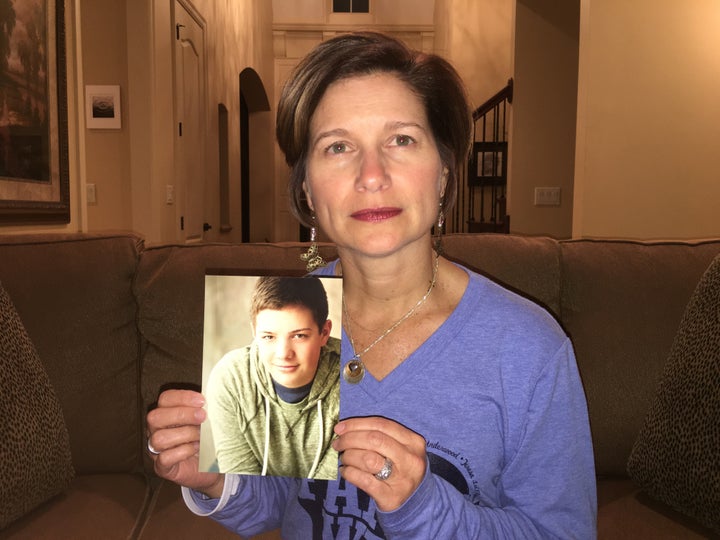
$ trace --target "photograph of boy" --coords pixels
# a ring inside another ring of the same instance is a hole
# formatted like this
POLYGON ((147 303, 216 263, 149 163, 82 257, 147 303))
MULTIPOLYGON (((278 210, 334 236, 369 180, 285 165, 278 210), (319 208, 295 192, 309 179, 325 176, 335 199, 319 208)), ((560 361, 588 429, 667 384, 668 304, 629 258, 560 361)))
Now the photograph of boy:
MULTIPOLYGON (((336 279, 321 279, 313 276, 301 277, 264 276, 252 278, 236 276, 206 276, 206 324, 206 340, 213 339, 207 320, 215 310, 213 298, 219 297, 208 290, 207 280, 243 280, 252 287, 249 297, 249 309, 245 310, 245 325, 250 327, 253 339, 250 343, 226 352, 207 373, 203 387, 207 405, 209 429, 200 437, 211 437, 215 460, 207 468, 218 472, 328 479, 337 479, 339 458, 330 445, 339 414, 340 339, 332 336, 333 324, 329 316, 328 296, 323 281, 339 290, 334 297, 341 298, 341 281, 336 279)), ((209 451, 201 449, 201 466, 209 451)))

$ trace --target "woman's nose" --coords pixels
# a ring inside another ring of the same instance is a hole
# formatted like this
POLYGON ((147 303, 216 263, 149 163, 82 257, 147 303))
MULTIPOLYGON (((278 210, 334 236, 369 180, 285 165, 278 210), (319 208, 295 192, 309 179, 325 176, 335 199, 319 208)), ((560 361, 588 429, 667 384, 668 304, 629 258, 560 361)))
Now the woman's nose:
POLYGON ((363 152, 356 182, 356 188, 359 190, 364 190, 372 192, 383 190, 390 185, 390 176, 387 169, 386 164, 381 154, 374 151, 363 152))

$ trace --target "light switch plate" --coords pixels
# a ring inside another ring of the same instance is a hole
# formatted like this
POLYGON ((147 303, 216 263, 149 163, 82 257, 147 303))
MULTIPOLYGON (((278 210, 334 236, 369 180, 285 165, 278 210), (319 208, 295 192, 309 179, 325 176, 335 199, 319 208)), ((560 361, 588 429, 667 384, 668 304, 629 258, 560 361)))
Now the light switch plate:
POLYGON ((535 187, 534 196, 534 206, 560 206, 561 187, 535 187))
POLYGON ((86 192, 87 204, 97 204, 96 184, 92 183, 88 183, 86 186, 86 192))

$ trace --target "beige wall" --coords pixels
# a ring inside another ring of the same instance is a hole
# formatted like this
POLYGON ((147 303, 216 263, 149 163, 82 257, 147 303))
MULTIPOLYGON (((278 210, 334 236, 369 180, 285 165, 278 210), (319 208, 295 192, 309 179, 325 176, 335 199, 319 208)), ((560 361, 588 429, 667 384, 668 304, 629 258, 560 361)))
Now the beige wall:
POLYGON ((668 0, 583 0, 581 10, 579 91, 573 235, 587 237, 682 238, 720 236, 720 99, 720 4, 715 0, 697 0, 681 3, 668 0))
POLYGON ((572 225, 578 62, 579 0, 557 0, 553 2, 542 0, 518 0, 516 8, 514 53, 514 96, 512 106, 512 128, 509 140, 509 167, 508 212, 511 217, 510 226, 511 232, 520 234, 547 235, 557 238, 569 238, 572 233, 572 225), (560 206, 535 206, 534 201, 535 187, 557 187, 561 189, 560 206))
MULTIPOLYGON (((2 227, 2 232, 134 230, 144 235, 149 243, 177 241, 180 237, 178 206, 165 203, 165 185, 174 183, 174 145, 175 123, 173 105, 173 2, 166 0, 68 0, 67 21, 71 209, 72 219, 69 225, 2 227), (117 85, 121 86, 122 126, 121 130, 89 130, 85 128, 84 107, 84 86, 89 85, 117 85), (97 199, 95 204, 86 204, 85 190, 88 183, 95 184, 97 199)), ((205 28, 207 85, 204 107, 207 130, 205 180, 207 184, 205 217, 214 226, 207 236, 208 240, 240 241, 239 73, 248 66, 256 71, 268 91, 272 93, 272 7, 266 0, 195 0, 185 2, 197 13, 205 28), (231 212, 234 216, 232 233, 219 234, 218 142, 217 103, 224 103, 229 112, 231 200, 231 212)), ((252 119, 254 142, 253 195, 266 209, 256 208, 251 229, 257 241, 271 238, 273 224, 272 201, 275 196, 273 171, 268 167, 259 168, 257 163, 271 163, 274 145, 270 113, 259 113, 252 119)))
POLYGON ((466 84, 473 108, 479 106, 505 86, 512 75, 512 36, 514 0, 436 0, 434 12, 436 27, 435 52, 445 57, 459 72, 466 84))
POLYGON ((323 25, 356 27, 360 25, 369 26, 404 26, 432 24, 434 0, 392 0, 391 2, 375 0, 371 2, 371 14, 331 14, 332 0, 272 0, 274 16, 274 22, 279 25, 323 25))
MULTIPOLYGON (((197 16, 205 30, 206 99, 203 109, 206 120, 206 144, 203 149, 206 160, 205 220, 213 226, 204 239, 235 242, 240 241, 240 205, 239 74, 245 67, 255 70, 269 94, 272 88, 272 36, 270 30, 272 16, 271 5, 263 0, 239 2, 231 0, 196 0, 192 2, 184 1, 197 16), (218 103, 223 103, 228 110, 230 200, 232 231, 224 233, 219 232, 219 174, 218 103)), ((153 242, 178 241, 179 210, 177 205, 166 205, 164 186, 175 183, 173 143, 176 129, 173 106, 173 3, 157 0, 148 5, 147 0, 127 0, 129 48, 128 58, 131 87, 129 93, 132 137, 130 154, 133 216, 133 229, 144 233, 153 242)), ((275 194, 260 190, 264 198, 252 210, 251 240, 272 239, 272 200, 275 194)), ((270 115, 266 114, 254 119, 253 160, 268 163, 272 158, 273 146, 270 115)), ((274 181, 272 169, 250 168, 257 176, 250 181, 273 189, 274 181)))
MULTIPOLYGON (((81 59, 84 85, 121 85, 121 119, 123 127, 119 130, 87 129, 84 125, 80 126, 84 140, 85 168, 84 175, 85 183, 95 184, 97 203, 87 205, 85 218, 88 230, 119 229, 129 230, 133 229, 131 193, 128 183, 130 176, 130 127, 128 123, 127 106, 128 72, 126 18, 126 0, 106 0, 101 3, 84 0, 80 1, 80 34, 82 38, 82 50, 81 59)), ((82 89, 79 97, 85 97, 82 89)))
MULTIPOLYGON (((512 47, 514 8, 514 0, 435 0, 436 33, 435 38, 435 52, 444 57, 455 67, 465 83, 472 108, 477 108, 506 86, 512 75, 512 47)), ((446 231, 451 232, 466 230, 471 196, 467 182, 462 181, 459 187, 458 203, 446 221, 446 231)), ((481 214, 480 204, 485 201, 485 215, 490 216, 492 209, 492 196, 486 192, 483 197, 480 190, 475 190, 472 206, 474 219, 478 220, 481 214)), ((482 140, 482 119, 476 123, 476 140, 482 140)), ((505 137, 510 126, 512 107, 508 107, 505 137)), ((485 129, 491 129, 492 123, 491 119, 485 129)))
MULTIPOLYGON (((556 98, 551 83, 563 83, 563 103, 572 103, 573 37, 566 24, 569 10, 535 0, 465 0, 428 0, 411 10, 413 23, 398 27, 422 48, 433 47, 451 61, 465 78, 474 104, 483 102, 512 76, 516 79, 510 171, 510 210, 514 233, 585 237, 682 238, 720 236, 720 155, 715 148, 720 137, 720 35, 720 5, 714 0, 698 0, 687 5, 663 1, 563 0, 562 4, 581 1, 575 152, 567 120, 573 113, 546 105, 556 98), (534 186, 560 186, 563 192, 561 208, 537 208, 531 204, 534 186), (555 128, 554 137, 541 134, 555 128)), ((1 226, 2 233, 119 229, 132 228, 152 241, 174 241, 177 235, 176 207, 165 205, 165 184, 173 182, 172 37, 170 0, 67 0, 71 223, 67 225, 1 226), (82 93, 86 84, 121 84, 124 127, 118 131, 85 130, 82 93), (85 206, 85 183, 96 183, 98 204, 85 206)), ((320 26, 328 0, 197 0, 194 4, 208 26, 207 86, 209 216, 217 211, 217 104, 222 101, 229 108, 233 212, 238 220, 239 135, 237 103, 239 71, 250 66, 260 74, 274 111, 277 88, 298 55, 331 32, 351 28, 345 23, 334 23, 326 35, 320 26), (287 31, 297 39, 278 56, 277 43, 286 44, 287 31), (281 4, 273 27, 273 4, 281 4), (299 22, 305 15, 314 22, 299 22)), ((273 147, 273 112, 256 115, 252 131, 263 141, 252 161, 255 198, 267 200, 267 210, 254 226, 259 239, 290 239, 298 232, 282 198, 287 171, 273 147)), ((234 224, 233 232, 221 238, 215 227, 208 238, 236 241, 240 226, 234 224)), ((382 30, 396 17, 389 15, 374 24, 382 30)))
MULTIPOLYGON (((686 238, 720 236, 720 156, 716 149, 720 133, 720 57, 717 53, 720 48, 720 4, 712 0, 700 0, 687 6, 668 1, 570 0, 550 3, 537 0, 518 0, 509 31, 514 31, 510 74, 515 79, 509 172, 509 209, 512 232, 523 234, 546 234, 557 237, 686 238), (562 188, 561 207, 538 207, 533 204, 534 187, 556 187, 562 188), (579 3, 582 8, 580 31, 575 30, 579 3)), ((484 55, 500 45, 507 12, 500 1, 436 0, 436 50, 449 58, 467 81, 473 101, 481 102, 505 84, 497 53, 484 55), (483 90, 481 80, 497 78, 483 90)))

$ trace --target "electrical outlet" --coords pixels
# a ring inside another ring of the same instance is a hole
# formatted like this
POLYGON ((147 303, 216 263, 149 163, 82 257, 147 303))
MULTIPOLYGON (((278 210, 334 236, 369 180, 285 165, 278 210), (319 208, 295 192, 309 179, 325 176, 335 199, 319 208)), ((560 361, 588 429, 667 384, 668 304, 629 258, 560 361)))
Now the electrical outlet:
POLYGON ((86 194, 87 204, 97 204, 96 189, 96 184, 92 183, 88 183, 86 186, 86 194))
POLYGON ((561 187, 536 187, 534 193, 534 206, 560 206, 561 187))

